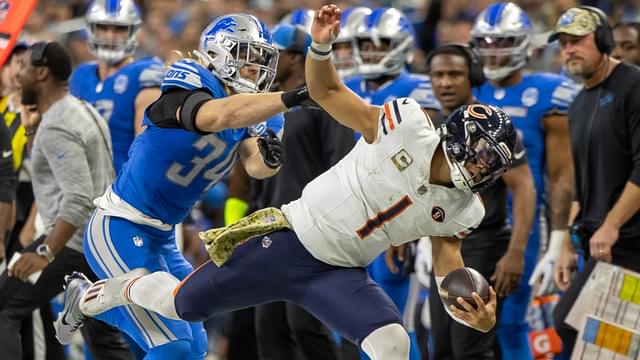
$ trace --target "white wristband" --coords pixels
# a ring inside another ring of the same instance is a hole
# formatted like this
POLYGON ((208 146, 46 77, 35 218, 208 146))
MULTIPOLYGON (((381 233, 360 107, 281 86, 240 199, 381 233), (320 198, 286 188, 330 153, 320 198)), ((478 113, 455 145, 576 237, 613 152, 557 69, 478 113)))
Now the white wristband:
POLYGON ((309 47, 308 53, 311 58, 315 60, 322 61, 327 60, 331 58, 331 53, 332 47, 331 43, 323 44, 313 42, 309 47))

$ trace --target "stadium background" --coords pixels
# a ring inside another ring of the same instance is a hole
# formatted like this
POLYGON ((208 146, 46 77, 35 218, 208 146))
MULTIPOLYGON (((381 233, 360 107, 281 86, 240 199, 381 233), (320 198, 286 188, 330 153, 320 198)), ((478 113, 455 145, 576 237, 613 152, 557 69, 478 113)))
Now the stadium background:
MULTIPOLYGON (((197 48, 201 31, 217 16, 233 12, 244 12, 254 14, 270 25, 276 25, 281 18, 296 8, 316 9, 330 1, 313 0, 138 0, 138 4, 143 12, 144 23, 139 34, 139 45, 136 58, 152 55, 167 60, 174 49, 184 53, 197 48)), ((417 43, 415 60, 411 66, 413 72, 424 72, 424 55, 441 43, 467 43, 470 39, 469 32, 478 13, 494 0, 399 0, 394 1, 332 1, 342 8, 360 5, 371 7, 392 6, 400 9, 411 18, 416 30, 417 43)), ((600 7, 610 16, 610 25, 625 21, 640 21, 640 0, 599 0, 585 1, 563 0, 520 0, 515 2, 525 10, 533 23, 535 35, 528 65, 530 69, 558 72, 562 71, 557 49, 554 45, 546 46, 547 34, 565 10, 578 5, 588 5, 600 7)), ((71 52, 75 65, 93 59, 86 45, 84 14, 90 0, 40 0, 36 8, 29 18, 19 39, 31 42, 42 40, 56 40, 62 42, 71 52)), ((199 249, 199 242, 195 237, 197 230, 220 221, 226 190, 223 184, 213 189, 203 200, 204 205, 194 211, 192 224, 187 226, 185 249, 195 266, 204 260, 206 255, 199 249)), ((227 318, 222 317, 209 322, 211 354, 212 359, 224 358, 226 339, 227 318)), ((545 327, 543 305, 545 299, 539 299, 537 305, 531 308, 534 315, 532 325, 537 328, 545 327)), ((84 358, 79 345, 69 353, 70 358, 84 358)))

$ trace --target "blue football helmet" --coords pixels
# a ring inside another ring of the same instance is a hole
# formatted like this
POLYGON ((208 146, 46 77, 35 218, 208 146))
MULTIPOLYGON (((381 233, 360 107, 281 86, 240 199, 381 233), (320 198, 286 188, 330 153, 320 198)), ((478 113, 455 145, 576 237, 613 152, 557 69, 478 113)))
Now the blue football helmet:
POLYGON ((415 39, 415 31, 408 18, 400 11, 393 8, 383 7, 374 10, 365 20, 362 26, 358 27, 355 34, 359 51, 355 54, 358 62, 358 73, 366 78, 375 78, 385 75, 394 75, 400 73, 405 66, 413 60, 413 50, 415 39), (368 42, 373 43, 373 48, 364 48, 368 42), (388 48, 382 50, 383 46, 388 48))
POLYGON ((88 8, 85 18, 87 26, 89 50, 98 58, 110 64, 117 64, 125 58, 133 54, 137 45, 137 34, 142 23, 142 21, 139 10, 133 0, 96 0, 88 8), (99 25, 111 25, 126 28, 128 34, 126 38, 122 40, 105 39, 100 37, 98 29, 99 25))
POLYGON ((235 13, 217 18, 204 30, 201 36, 199 49, 194 51, 195 55, 199 57, 201 63, 211 71, 224 83, 236 93, 252 93, 268 91, 275 77, 278 58, 278 51, 272 44, 272 37, 268 26, 253 15, 235 13), (241 76, 241 69, 246 66, 251 68, 249 72, 255 75, 254 79, 241 76))
POLYGON ((501 80, 526 65, 528 48, 532 34, 532 25, 525 12, 519 7, 513 3, 500 2, 491 5, 478 16, 471 31, 472 41, 483 61, 483 70, 486 77, 492 80, 501 80))
POLYGON ((311 32, 311 28, 315 12, 313 11, 315 10, 298 8, 293 10, 292 12, 284 16, 278 24, 285 24, 297 26, 302 28, 306 32, 310 34, 311 32))
POLYGON ((355 75, 358 71, 356 57, 358 52, 358 48, 355 34, 358 28, 365 25, 364 21, 373 11, 366 7, 352 7, 344 10, 341 15, 340 24, 340 31, 338 36, 333 43, 332 61, 340 77, 345 78, 355 75))
POLYGON ((491 185, 511 167, 512 156, 516 142, 516 132, 508 115, 499 108, 494 106, 479 104, 463 105, 449 115, 438 131, 443 139, 443 149, 450 168, 451 178, 455 187, 461 190, 469 192, 476 192, 491 185))

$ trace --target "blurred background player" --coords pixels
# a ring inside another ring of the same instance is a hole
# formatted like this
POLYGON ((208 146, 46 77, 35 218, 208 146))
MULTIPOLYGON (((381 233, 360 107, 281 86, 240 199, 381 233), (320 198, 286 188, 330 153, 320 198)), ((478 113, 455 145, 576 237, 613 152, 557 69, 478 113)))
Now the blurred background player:
POLYGON ((364 24, 364 20, 371 14, 372 10, 366 7, 352 7, 344 10, 341 15, 340 24, 340 32, 333 45, 333 54, 332 61, 339 75, 343 81, 358 74, 358 69, 357 56, 358 46, 355 35, 358 28, 364 24))
MULTIPOLYGON (((238 158, 242 162, 250 176, 264 178, 275 174, 284 160, 280 141, 275 134, 281 131, 284 121, 279 113, 309 97, 301 92, 261 94, 269 89, 274 79, 278 54, 272 43, 271 34, 267 26, 254 16, 243 14, 233 14, 217 18, 202 33, 199 49, 194 51, 199 60, 182 59, 172 64, 167 70, 161 87, 162 95, 145 112, 145 131, 135 139, 127 160, 111 187, 97 201, 98 207, 89 222, 87 235, 84 240, 88 261, 101 279, 111 278, 136 268, 168 271, 178 278, 185 278, 193 268, 178 250, 172 234, 176 224, 182 221, 202 194, 225 176, 238 158)), ((206 335, 201 323, 190 323, 161 318, 138 307, 123 307, 104 314, 100 320, 118 325, 149 353, 147 357, 203 359, 207 350, 206 335)), ((67 306, 55 326, 63 343, 82 322, 82 316, 67 306)), ((88 285, 83 277, 69 277, 68 288, 72 289, 88 285)))
POLYGON ((135 61, 133 54, 136 49, 138 32, 142 24, 141 15, 133 0, 95 0, 87 10, 86 17, 89 50, 97 57, 98 61, 81 64, 73 72, 69 84, 72 94, 93 104, 102 116, 108 123, 112 138, 114 157, 114 166, 117 173, 128 158, 128 152, 134 137, 143 130, 144 109, 159 97, 164 65, 159 58, 146 58, 135 61))
MULTIPOLYGON (((151 57, 135 61, 133 56, 138 43, 137 37, 142 24, 141 14, 133 0, 96 0, 88 7, 85 17, 88 40, 87 44, 90 51, 98 60, 78 65, 70 77, 69 86, 72 94, 92 104, 109 125, 113 152, 113 165, 117 174, 128 157, 128 152, 134 137, 144 129, 142 124, 145 108, 159 97, 164 65, 160 59, 151 57)), ((133 350, 139 359, 145 354, 134 342, 130 341, 133 350)))
POLYGON ((636 22, 623 22, 614 26, 612 29, 614 45, 611 55, 615 59, 620 60, 626 63, 640 66, 640 23, 636 22))
MULTIPOLYGON (((367 16, 362 18, 362 22, 356 27, 355 38, 358 47, 354 52, 358 75, 346 80, 345 85, 372 105, 380 105, 399 97, 410 97, 415 100, 425 109, 434 112, 441 108, 432 94, 431 84, 427 76, 409 73, 404 69, 412 61, 415 38, 415 32, 408 18, 401 12, 394 8, 383 7, 374 10, 367 16)), ((407 304, 416 300, 409 297, 411 282, 409 272, 405 271, 395 274, 387 267, 384 254, 367 267, 371 277, 387 292, 401 312, 405 314, 405 308, 413 310, 413 304, 407 304)), ((419 352, 412 333, 412 355, 414 359, 419 352)), ((410 324, 412 318, 411 314, 407 312, 407 324, 410 324)))
POLYGON ((539 286, 540 293, 549 292, 553 287, 553 264, 557 259, 567 223, 568 213, 573 191, 573 170, 569 139, 567 114, 569 106, 577 91, 576 87, 569 79, 559 75, 547 73, 526 73, 522 70, 527 61, 527 54, 532 32, 531 23, 523 10, 513 3, 493 3, 478 16, 471 32, 473 43, 482 58, 484 74, 489 81, 476 90, 476 98, 481 102, 501 107, 511 118, 516 128, 522 135, 537 194, 537 203, 533 226, 527 245, 524 271, 519 288, 504 300, 501 317, 498 322, 498 336, 505 359, 532 359, 525 317, 531 294, 531 283, 542 280, 539 286), (546 235, 546 230, 541 229, 541 218, 545 213, 545 204, 550 214, 551 232, 547 253, 537 263, 541 236, 546 235))
MULTIPOLYGON (((485 207, 485 216, 480 225, 467 236, 462 243, 461 253, 465 266, 478 270, 494 287, 498 295, 504 297, 517 288, 524 268, 524 255, 535 207, 535 192, 532 175, 528 166, 522 140, 517 139, 512 167, 493 184, 479 192, 485 207), (510 226, 507 208, 507 190, 513 195, 513 226, 510 226)), ((472 88, 482 85, 484 81, 482 65, 477 55, 467 46, 451 44, 441 46, 433 50, 427 57, 427 66, 435 95, 442 108, 442 112, 432 119, 435 126, 440 126, 449 115, 461 106, 478 103, 472 94, 472 88)), ((435 359, 501 359, 501 354, 495 328, 486 333, 481 333, 455 322, 443 309, 438 293, 434 291, 429 293, 429 303, 431 319, 432 350, 430 355, 435 359)), ((436 289, 435 279, 432 275, 430 289, 436 289)), ((497 316, 500 320, 501 303, 498 301, 497 316)))

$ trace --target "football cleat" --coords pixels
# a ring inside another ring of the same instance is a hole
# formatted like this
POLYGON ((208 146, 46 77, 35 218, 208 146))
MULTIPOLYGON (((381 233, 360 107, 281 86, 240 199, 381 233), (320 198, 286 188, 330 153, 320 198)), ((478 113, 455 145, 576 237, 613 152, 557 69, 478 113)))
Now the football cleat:
POLYGON ((92 284, 86 276, 79 272, 74 272, 70 275, 65 276, 65 291, 64 306, 62 311, 58 313, 58 318, 54 323, 55 335, 57 339, 61 344, 66 345, 70 343, 74 334, 84 323, 86 319, 85 315, 81 312, 79 304, 80 300, 85 292, 92 284))
POLYGON ((128 293, 130 285, 134 283, 139 278, 149 273, 149 271, 143 268, 139 268, 115 277, 98 281, 89 287, 80 300, 79 307, 83 314, 94 317, 99 314, 118 306, 133 304, 129 298, 128 293))

